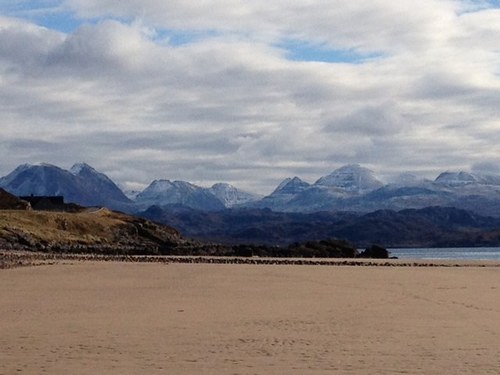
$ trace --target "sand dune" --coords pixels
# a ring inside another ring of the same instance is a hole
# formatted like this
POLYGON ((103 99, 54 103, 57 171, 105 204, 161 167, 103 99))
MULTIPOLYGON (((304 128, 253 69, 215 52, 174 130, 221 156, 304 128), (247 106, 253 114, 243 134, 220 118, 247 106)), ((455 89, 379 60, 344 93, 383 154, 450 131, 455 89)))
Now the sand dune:
POLYGON ((257 265, 157 264, 76 262, 73 264, 61 264, 0 270, 0 374, 345 374, 500 374, 500 267, 427 268, 287 266, 257 265))

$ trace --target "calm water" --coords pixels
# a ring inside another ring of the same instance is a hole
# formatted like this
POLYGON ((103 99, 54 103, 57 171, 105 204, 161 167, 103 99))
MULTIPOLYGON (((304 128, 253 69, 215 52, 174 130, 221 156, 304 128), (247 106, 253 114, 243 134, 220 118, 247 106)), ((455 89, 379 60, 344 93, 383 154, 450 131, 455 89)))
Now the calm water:
POLYGON ((408 258, 419 259, 450 259, 481 260, 500 260, 500 247, 482 247, 480 248, 416 248, 394 249, 388 249, 391 256, 395 256, 402 259, 408 258))

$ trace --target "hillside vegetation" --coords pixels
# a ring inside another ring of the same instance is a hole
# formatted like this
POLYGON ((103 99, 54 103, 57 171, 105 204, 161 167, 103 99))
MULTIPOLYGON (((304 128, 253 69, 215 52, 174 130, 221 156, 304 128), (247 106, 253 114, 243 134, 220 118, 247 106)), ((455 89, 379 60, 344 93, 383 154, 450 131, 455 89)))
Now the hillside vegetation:
POLYGON ((191 246, 190 242, 182 238, 176 230, 170 227, 156 224, 147 220, 103 209, 97 210, 83 210, 77 213, 39 211, 27 210, 0 210, 0 245, 4 248, 10 248, 49 251, 83 252, 88 251, 104 253, 167 253, 178 247, 191 246))

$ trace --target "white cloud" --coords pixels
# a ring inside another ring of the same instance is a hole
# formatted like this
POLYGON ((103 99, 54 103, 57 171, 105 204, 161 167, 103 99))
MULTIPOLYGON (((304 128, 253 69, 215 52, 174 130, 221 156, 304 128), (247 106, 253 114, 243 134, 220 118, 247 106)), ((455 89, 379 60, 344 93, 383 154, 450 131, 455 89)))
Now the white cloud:
POLYGON ((447 33, 450 21, 461 8, 461 4, 450 1, 422 0, 417 7, 412 0, 393 1, 387 0, 376 0, 368 2, 356 1, 346 2, 342 0, 322 0, 295 2, 280 0, 273 1, 257 0, 246 2, 235 0, 201 1, 194 2, 150 0, 127 0, 118 2, 111 0, 67 0, 66 5, 84 17, 98 17, 111 16, 132 19, 138 18, 151 22, 159 27, 180 30, 209 30, 222 33, 229 33, 268 40, 274 38, 296 38, 306 41, 369 51, 391 51, 397 48, 406 48, 409 44, 413 47, 420 46, 435 38, 436 34, 447 33))
POLYGON ((377 0, 372 2, 310 1, 292 5, 284 1, 266 2, 212 1, 208 2, 71 0, 64 3, 80 16, 98 18, 98 22, 84 23, 71 34, 64 34, 18 19, 0 17, 0 102, 2 138, 0 174, 5 174, 21 162, 47 161, 66 167, 77 161, 86 161, 121 182, 136 186, 158 178, 182 179, 209 184, 220 180, 267 193, 283 178, 297 174, 310 182, 344 163, 360 162, 381 173, 411 169, 433 174, 442 169, 463 169, 499 158, 496 144, 500 131, 500 56, 495 41, 500 39, 500 12, 495 9, 465 8, 466 2, 426 0, 421 2, 377 0), (378 58, 342 63, 291 61, 282 41, 291 39, 364 53, 375 53, 378 58), (187 33, 200 32, 197 37, 176 46, 169 37, 169 29, 187 33))

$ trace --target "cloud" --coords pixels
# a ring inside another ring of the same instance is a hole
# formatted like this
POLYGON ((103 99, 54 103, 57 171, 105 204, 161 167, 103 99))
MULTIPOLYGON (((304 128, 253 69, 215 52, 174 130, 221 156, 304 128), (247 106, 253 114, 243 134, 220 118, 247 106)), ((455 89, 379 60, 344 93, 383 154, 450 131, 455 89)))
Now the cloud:
POLYGON ((489 160, 481 162, 475 163, 471 168, 473 172, 488 174, 494 174, 499 175, 500 173, 500 158, 496 158, 496 160, 489 160))
POLYGON ((0 102, 2 138, 0 174, 6 174, 19 163, 44 161, 67 167, 77 161, 85 161, 128 186, 142 186, 157 178, 182 179, 207 185, 221 180, 264 193, 270 192, 282 178, 297 175, 311 182, 345 163, 361 163, 382 174, 408 170, 431 174, 443 169, 464 169, 498 157, 500 90, 500 56, 495 41, 500 39, 500 12, 492 7, 467 7, 465 2, 425 0, 415 7, 414 2, 378 0, 372 2, 312 1, 306 3, 209 1, 211 2, 68 0, 56 7, 83 19, 70 34, 37 25, 27 19, 0 16, 0 102), (307 57, 292 60, 290 49, 297 43, 335 53, 352 53, 352 59, 329 62, 307 61, 307 57), (186 35, 181 44, 172 40, 180 35, 186 35))
POLYGON ((293 2, 278 0, 272 2, 257 0, 250 2, 243 2, 234 0, 200 1, 196 2, 151 0, 147 1, 131 0, 118 2, 110 0, 67 0, 66 5, 83 17, 101 17, 110 16, 128 19, 140 18, 159 27, 178 30, 208 30, 220 33, 228 33, 260 39, 295 39, 351 49, 357 49, 365 51, 389 51, 409 45, 422 46, 426 41, 447 30, 448 22, 461 7, 455 2, 448 1, 422 0, 417 8, 411 0, 398 1, 378 0, 367 2, 347 2, 340 0, 322 0, 303 2, 293 2))

